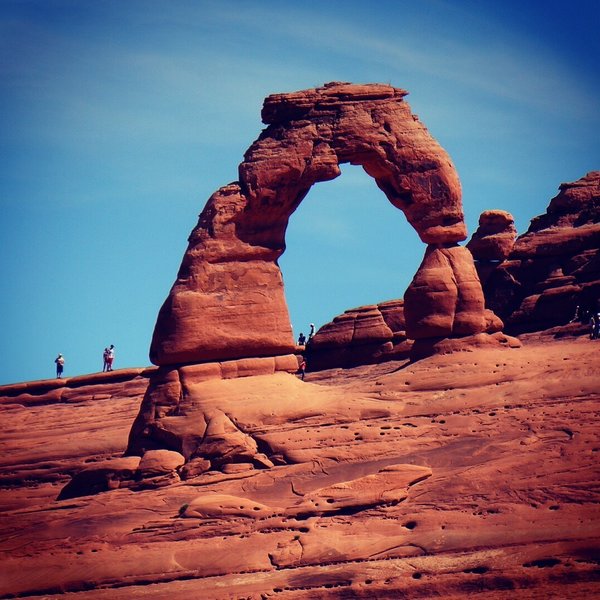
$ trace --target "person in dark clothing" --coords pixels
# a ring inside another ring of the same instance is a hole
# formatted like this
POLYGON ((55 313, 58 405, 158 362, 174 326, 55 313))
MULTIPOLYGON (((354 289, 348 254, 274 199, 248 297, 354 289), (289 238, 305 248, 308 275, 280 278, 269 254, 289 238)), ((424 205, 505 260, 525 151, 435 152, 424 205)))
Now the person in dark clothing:
POLYGON ((596 310, 598 311, 593 312, 589 322, 590 326, 590 339, 600 339, 600 310, 596 310))
POLYGON ((64 358, 60 352, 57 357, 54 362, 55 362, 56 366, 56 377, 61 379, 63 371, 64 367, 64 358))

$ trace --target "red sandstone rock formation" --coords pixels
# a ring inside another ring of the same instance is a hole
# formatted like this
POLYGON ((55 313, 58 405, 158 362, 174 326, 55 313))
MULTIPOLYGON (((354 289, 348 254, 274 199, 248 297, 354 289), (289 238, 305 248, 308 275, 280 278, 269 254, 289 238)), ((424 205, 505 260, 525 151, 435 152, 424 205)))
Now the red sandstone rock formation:
POLYGON ((304 353, 308 360, 308 371, 315 371, 339 367, 345 368, 408 358, 415 360, 437 353, 445 354, 455 351, 469 351, 483 346, 510 347, 520 347, 520 342, 514 338, 501 334, 503 323, 490 309, 483 312, 484 332, 447 339, 446 337, 420 338, 415 343, 407 338, 404 314, 404 301, 400 299, 348 310, 320 328, 304 353))
POLYGON ((433 338, 466 336, 483 332, 486 328, 483 293, 471 254, 463 246, 437 247, 430 245, 418 270, 404 296, 404 310, 407 336, 411 339, 433 338))
POLYGON ((339 367, 347 367, 380 362, 393 359, 400 359, 408 357, 411 345, 406 336, 403 304, 403 300, 393 300, 375 305, 366 306, 347 310, 344 314, 337 316, 329 323, 320 328, 312 340, 306 351, 309 371, 339 367))
POLYGON ((278 356, 182 366, 178 369, 161 368, 152 377, 129 436, 127 454, 146 457, 149 450, 166 449, 180 453, 183 457, 187 467, 182 472, 185 476, 194 475, 210 469, 224 469, 229 465, 242 463, 258 468, 273 467, 273 462, 259 448, 256 440, 231 419, 224 407, 207 402, 198 393, 199 386, 205 382, 294 372, 299 368, 295 355, 278 356))
POLYGON ((517 231, 514 224, 514 217, 509 213, 502 210, 487 210, 480 215, 478 228, 466 246, 472 254, 476 261, 501 261, 507 258, 513 248, 517 235, 517 231))
MULTIPOLYGON (((249 148, 239 169, 239 181, 221 188, 210 198, 192 234, 176 281, 159 314, 151 347, 151 360, 158 366, 256 356, 280 355, 293 351, 294 347, 277 259, 285 249, 285 232, 288 220, 314 183, 333 179, 340 174, 339 163, 361 164, 393 205, 401 210, 426 244, 452 244, 466 237, 458 178, 448 156, 414 115, 404 100, 405 91, 386 85, 358 85, 332 83, 320 88, 294 93, 268 96, 262 111, 263 121, 269 125, 249 148)), ((483 315, 475 315, 476 301, 463 310, 464 299, 473 295, 471 290, 461 293, 460 306, 450 310, 459 320, 444 327, 444 331, 465 331, 465 316, 469 312, 469 333, 478 328, 483 315)), ((466 261, 452 260, 458 268, 466 261)))
POLYGON ((600 292, 600 171, 594 171, 574 182, 561 184, 559 194, 552 199, 545 214, 532 219, 528 232, 518 238, 508 258, 483 278, 486 304, 503 319, 509 332, 536 331, 567 323, 573 318, 577 304, 587 311, 595 308, 600 292))

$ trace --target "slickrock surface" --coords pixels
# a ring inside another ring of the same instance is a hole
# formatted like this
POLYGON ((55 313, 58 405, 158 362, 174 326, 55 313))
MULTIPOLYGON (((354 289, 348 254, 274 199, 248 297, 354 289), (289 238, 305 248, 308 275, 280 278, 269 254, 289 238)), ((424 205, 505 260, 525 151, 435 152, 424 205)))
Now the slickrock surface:
MULTIPOLYGON (((118 600, 143 597, 174 600, 248 598, 314 599, 355 598, 594 598, 600 596, 599 397, 597 343, 584 337, 558 341, 550 337, 525 339, 522 348, 501 350, 490 348, 433 357, 412 364, 402 361, 308 374, 305 383, 284 372, 226 379, 220 376, 189 384, 195 401, 204 411, 216 407, 261 450, 281 457, 273 467, 241 462, 197 473, 157 487, 129 487, 63 500, 55 500, 73 472, 120 456, 152 372, 137 370, 120 379, 93 377, 84 385, 71 387, 70 382, 46 382, 1 388, 0 488, 0 596, 118 600)), ((137 466, 156 476, 183 472, 180 455, 164 450, 148 450, 137 466)))
MULTIPOLYGON (((289 219, 313 184, 338 177, 341 162, 361 165, 392 204, 402 210, 425 244, 452 246, 466 237, 459 179, 449 157, 412 112, 404 97, 408 92, 387 85, 375 84, 362 85, 334 82, 319 88, 267 97, 261 115, 268 126, 246 152, 238 170, 239 180, 219 189, 211 196, 190 236, 189 244, 173 287, 158 316, 150 352, 152 363, 163 366, 261 356, 283 355, 295 351, 278 259, 285 249, 285 231, 289 219)), ((450 323, 444 330, 462 331, 469 320, 468 334, 476 333, 483 314, 475 314, 476 297, 472 282, 467 281, 468 291, 459 294, 463 300, 472 296, 474 301, 463 312, 453 307, 458 323, 450 323)), ((470 255, 467 251, 462 259, 453 261, 453 268, 469 267, 470 255)), ((464 279, 455 271, 460 286, 464 279)))
POLYGON ((574 316, 577 305, 587 311, 596 309, 600 293, 600 171, 594 171, 574 182, 561 184, 559 194, 551 200, 546 213, 533 219, 527 232, 517 239, 507 259, 490 272, 480 270, 487 306, 502 318, 509 333, 541 330, 566 323, 574 316))

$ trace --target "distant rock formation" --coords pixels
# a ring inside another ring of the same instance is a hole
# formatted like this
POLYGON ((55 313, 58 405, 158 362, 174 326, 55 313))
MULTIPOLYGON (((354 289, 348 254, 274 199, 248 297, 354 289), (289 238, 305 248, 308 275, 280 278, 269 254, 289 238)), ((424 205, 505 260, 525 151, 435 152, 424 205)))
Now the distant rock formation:
POLYGON ((545 214, 532 219, 528 232, 518 238, 506 260, 492 267, 477 260, 487 306, 503 319, 507 332, 518 333, 542 330, 567 323, 574 317, 577 305, 584 311, 594 309, 600 297, 600 171, 594 171, 574 182, 560 184, 559 194, 552 199, 545 214))
MULTIPOLYGON (((475 268, 483 287, 486 309, 483 313, 487 338, 476 331, 454 341, 452 328, 466 322, 468 327, 481 328, 480 311, 481 297, 476 283, 471 287, 465 282, 459 287, 467 299, 460 299, 451 260, 462 260, 462 249, 428 247, 425 258, 407 293, 409 312, 413 311, 407 327, 404 301, 400 300, 349 310, 321 328, 314 339, 314 359, 309 361, 309 370, 353 366, 409 357, 417 359, 427 355, 488 346, 519 346, 519 341, 502 333, 503 329, 514 334, 549 329, 572 321, 579 305, 578 322, 587 323, 586 314, 597 306, 600 295, 600 171, 594 171, 575 182, 560 184, 560 194, 552 199, 546 213, 533 219, 528 232, 518 238, 512 215, 504 210, 487 210, 481 214, 478 228, 466 246, 473 256, 475 268), (457 307, 467 318, 452 316, 457 307), (393 327, 388 320, 391 315, 400 320, 393 327), (385 315, 382 310, 386 305, 393 309, 385 315), (414 346, 407 338, 420 340, 414 346), (393 335, 384 328, 387 324, 393 331, 393 335)), ((475 276, 468 261, 457 270, 462 278, 475 276)), ((582 331, 574 327, 573 332, 582 331)))
POLYGON ((474 334, 483 330, 483 302, 479 283, 471 276, 474 272, 471 255, 456 243, 466 238, 459 179, 449 157, 403 101, 407 91, 380 84, 358 85, 335 82, 319 88, 267 97, 261 115, 268 126, 249 148, 239 169, 239 180, 219 189, 208 201, 191 236, 176 281, 159 313, 149 354, 153 363, 162 366, 208 361, 288 354, 295 349, 277 258, 284 252, 287 222, 314 183, 333 179, 340 174, 339 163, 361 164, 394 206, 402 210, 424 243, 432 245, 407 301, 407 320, 417 319, 410 329, 414 336, 430 335, 433 321, 436 335, 474 334), (441 304, 436 302, 438 280, 431 269, 431 261, 438 256, 447 263, 444 283, 454 276, 455 281, 441 304), (433 315, 424 315, 422 299, 433 315))
MULTIPOLYGON (((390 360, 416 360, 434 354, 443 354, 486 347, 520 347, 519 341, 502 333, 503 321, 489 309, 483 310, 483 321, 477 320, 477 329, 483 326, 483 331, 466 335, 452 336, 428 336, 421 338, 415 343, 407 337, 407 329, 404 314, 404 300, 396 299, 378 304, 349 309, 320 328, 306 349, 308 371, 316 371, 333 368, 344 368, 384 362, 390 360)), ((457 303, 463 307, 473 300, 468 298, 466 303, 459 303, 457 294, 452 299, 448 312, 455 311, 457 303)), ((444 295, 450 295, 451 284, 445 283, 444 295)), ((460 323, 460 319, 452 319, 446 315, 446 322, 460 323)), ((431 333, 435 324, 430 324, 430 328, 424 328, 426 333, 431 333)), ((418 306, 419 298, 417 294, 414 303, 418 306)), ((444 319, 443 315, 438 314, 437 319, 444 319)), ((481 300, 477 293, 476 297, 478 304, 481 300)), ((427 297, 424 292, 420 300, 427 297)), ((428 315, 424 309, 422 315, 428 315)))

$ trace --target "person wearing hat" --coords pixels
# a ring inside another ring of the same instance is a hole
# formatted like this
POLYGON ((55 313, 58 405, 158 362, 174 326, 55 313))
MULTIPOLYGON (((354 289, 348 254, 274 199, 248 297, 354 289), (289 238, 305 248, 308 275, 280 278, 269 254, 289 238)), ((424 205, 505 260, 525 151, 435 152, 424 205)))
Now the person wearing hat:
POLYGON ((56 376, 57 378, 61 378, 62 376, 64 364, 64 358, 60 352, 54 362, 56 363, 56 376))

